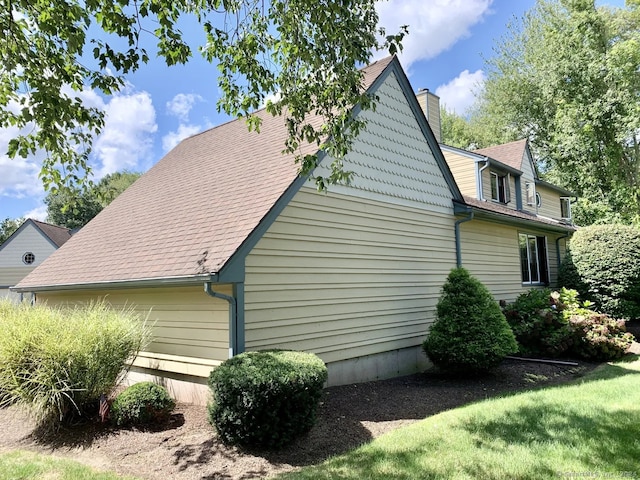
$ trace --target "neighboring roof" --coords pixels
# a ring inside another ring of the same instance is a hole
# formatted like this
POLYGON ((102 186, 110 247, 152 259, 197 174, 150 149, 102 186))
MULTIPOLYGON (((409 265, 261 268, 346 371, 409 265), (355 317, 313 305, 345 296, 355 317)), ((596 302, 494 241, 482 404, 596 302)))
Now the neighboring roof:
POLYGON ((515 169, 522 171, 522 163, 525 157, 525 152, 527 145, 527 139, 523 139, 503 144, 476 150, 473 152, 481 155, 486 156, 499 161, 515 169))
POLYGON ((54 247, 59 248, 71 238, 71 230, 65 227, 62 227, 32 219, 26 219, 6 241, 0 245, 0 250, 11 241, 17 237, 28 225, 33 225, 54 247))
MULTIPOLYGON (((114 284, 133 282, 167 282, 199 278, 219 272, 295 182, 299 180, 293 155, 282 155, 287 128, 282 117, 274 117, 262 110, 256 114, 262 119, 260 133, 249 132, 243 119, 231 121, 184 140, 92 220, 66 244, 18 284, 17 288, 22 291, 39 287, 114 284)), ((363 69, 365 88, 371 87, 391 64, 402 71, 396 57, 388 57, 363 69)), ((314 145, 302 145, 299 154, 313 154, 318 150, 314 145)), ((319 126, 321 117, 309 119, 319 126)))
POLYGON ((479 200, 475 198, 464 195, 464 203, 471 207, 488 213, 495 217, 496 215, 502 217, 506 223, 516 223, 524 221, 534 224, 538 224, 543 228, 555 227, 554 229, 558 229, 566 231, 576 231, 576 228, 571 224, 550 218, 540 216, 529 212, 511 209, 501 204, 489 201, 479 200))
POLYGON ((36 220, 32 220, 35 226, 56 245, 60 247, 70 239, 72 235, 71 229, 43 222, 36 220))

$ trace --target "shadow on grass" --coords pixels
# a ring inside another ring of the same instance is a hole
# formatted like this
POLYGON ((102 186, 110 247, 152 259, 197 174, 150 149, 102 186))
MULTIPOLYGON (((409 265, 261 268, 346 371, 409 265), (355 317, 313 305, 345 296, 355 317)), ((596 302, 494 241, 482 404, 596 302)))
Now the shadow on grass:
POLYGON ((577 446, 572 451, 582 463, 594 472, 600 471, 605 464, 609 471, 639 474, 640 444, 637 440, 640 436, 640 410, 621 410, 599 415, 586 415, 558 406, 545 404, 524 406, 508 412, 499 419, 490 421, 472 420, 463 427, 474 436, 479 446, 490 449, 497 438, 506 443, 524 445, 558 443, 570 447, 577 446))
MULTIPOLYGON (((487 374, 471 376, 453 376, 433 371, 383 381, 327 388, 324 393, 317 422, 311 432, 290 446, 278 451, 249 451, 274 463, 286 463, 298 466, 316 464, 330 457, 344 453, 372 440, 377 436, 376 425, 389 422, 402 426, 449 410, 495 397, 505 397, 536 389, 561 387, 572 381, 589 382, 636 374, 640 372, 615 365, 598 368, 597 364, 581 362, 577 368, 572 366, 534 363, 508 359, 501 367, 487 374)), ((638 357, 630 356, 628 361, 634 361, 638 357)))

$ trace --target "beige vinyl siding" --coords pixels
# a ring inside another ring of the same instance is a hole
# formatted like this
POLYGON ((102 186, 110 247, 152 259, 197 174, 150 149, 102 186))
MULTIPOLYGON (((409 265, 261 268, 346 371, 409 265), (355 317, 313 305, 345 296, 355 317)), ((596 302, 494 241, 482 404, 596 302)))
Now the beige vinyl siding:
POLYGON ((440 106, 439 97, 435 95, 427 90, 417 92, 416 97, 421 108, 431 128, 438 143, 442 142, 441 135, 441 129, 440 106))
POLYGON ((303 187, 248 256, 246 262, 245 311, 246 349, 289 348, 316 352, 326 363, 418 345, 423 340, 432 321, 440 289, 449 271, 456 263, 452 216, 433 213, 425 210, 337 194, 320 194, 303 187))
POLYGON ((477 169, 476 163, 472 159, 467 156, 461 155, 457 153, 448 151, 443 151, 444 156, 458 186, 462 194, 475 198, 477 198, 477 185, 476 181, 477 169))
MULTIPOLYGON (((483 199, 492 203, 491 186, 491 172, 495 172, 501 175, 508 175, 506 173, 490 166, 482 171, 483 199)), ((517 206, 515 184, 515 179, 514 175, 509 175, 510 202, 506 204, 499 203, 509 208, 516 210, 517 206)))
POLYGON ((22 258, 26 252, 30 252, 34 254, 36 260, 28 266, 32 269, 41 263, 57 249, 49 241, 36 227, 29 223, 26 228, 13 237, 4 245, 0 251, 0 271, 5 268, 23 268, 26 266, 23 262, 22 258))
MULTIPOLYGON (((532 161, 527 152, 525 151, 521 169, 522 173, 521 178, 521 186, 522 204, 523 210, 530 211, 528 212, 536 213, 536 205, 527 205, 526 186, 527 183, 533 183, 535 186, 535 181, 536 175, 533 166, 532 161)), ((538 187, 536 184, 536 191, 538 191, 538 187)))
MULTIPOLYGON (((533 228, 524 228, 477 220, 461 224, 461 235, 462 257, 463 266, 487 286, 497 300, 513 301, 519 294, 531 289, 532 285, 523 285, 522 281, 518 237, 519 233, 524 233, 539 236, 545 236, 547 240, 547 254, 549 273, 551 286, 557 286, 557 257, 556 240, 560 234, 546 232, 533 228)), ((564 240, 560 240, 561 254, 564 250, 564 240)))
MULTIPOLYGON (((152 325, 152 342, 135 365, 189 375, 206 376, 211 372, 211 367, 228 358, 229 354, 229 317, 228 302, 211 297, 205 293, 202 286, 195 287, 153 288, 120 290, 68 291, 37 293, 37 303, 45 302, 49 305, 64 305, 85 304, 91 301, 103 298, 115 309, 133 308, 152 325)), ((219 285, 214 290, 230 295, 232 290, 229 285, 219 285)))
POLYGON ((541 199, 541 205, 538 209, 537 214, 549 218, 560 219, 561 217, 560 196, 558 192, 541 185, 536 185, 537 191, 540 195, 541 199))

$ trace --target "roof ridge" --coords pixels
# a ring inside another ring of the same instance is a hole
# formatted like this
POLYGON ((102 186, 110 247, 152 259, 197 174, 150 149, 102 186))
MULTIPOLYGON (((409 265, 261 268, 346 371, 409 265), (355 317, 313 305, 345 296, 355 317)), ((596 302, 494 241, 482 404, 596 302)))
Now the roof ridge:
MULTIPOLYGON (((180 143, 184 141, 198 136, 239 121, 247 117, 240 116, 235 118, 231 118, 224 122, 184 138, 180 143)), ((397 56, 395 55, 389 55, 364 66, 358 69, 360 71, 364 71, 370 68, 379 63, 384 62, 390 62, 397 56)), ((266 105, 263 107, 258 109, 251 113, 251 115, 259 114, 266 111, 266 105)))

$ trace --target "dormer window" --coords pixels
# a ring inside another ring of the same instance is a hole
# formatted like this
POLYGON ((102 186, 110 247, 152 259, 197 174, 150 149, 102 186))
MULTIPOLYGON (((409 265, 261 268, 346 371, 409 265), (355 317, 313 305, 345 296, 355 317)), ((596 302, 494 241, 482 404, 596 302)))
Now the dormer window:
POLYGON ((561 197, 560 200, 561 218, 567 220, 571 219, 571 215, 570 198, 568 197, 561 197))
POLYGON ((509 203, 510 199, 509 179, 508 175, 503 175, 499 173, 495 172, 491 172, 491 196, 492 200, 497 202, 504 203, 509 203))
POLYGON ((533 182, 526 182, 526 201, 527 205, 532 206, 537 206, 537 196, 536 192, 535 183, 533 182))

